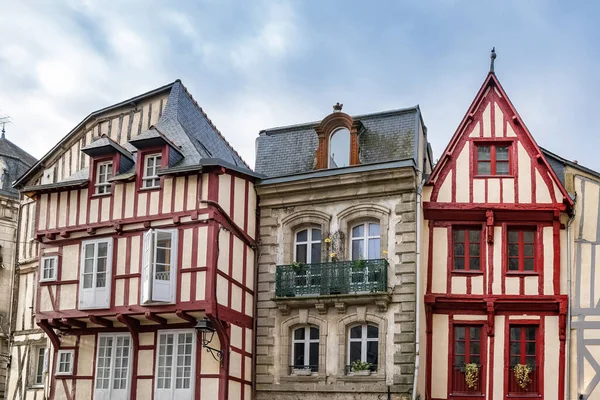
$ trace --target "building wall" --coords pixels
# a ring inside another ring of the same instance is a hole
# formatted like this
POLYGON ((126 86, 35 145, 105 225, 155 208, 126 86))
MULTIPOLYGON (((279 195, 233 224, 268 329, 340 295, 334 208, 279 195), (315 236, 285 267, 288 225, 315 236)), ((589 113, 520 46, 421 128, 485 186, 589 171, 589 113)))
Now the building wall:
POLYGON ((300 391, 309 398, 364 399, 384 395, 389 384, 395 396, 401 394, 408 395, 412 389, 415 345, 415 254, 416 176, 411 168, 396 168, 278 184, 257 186, 261 212, 259 226, 261 240, 258 283, 257 359, 256 364, 257 399, 296 399, 300 391), (389 259, 388 276, 389 295, 382 298, 369 297, 346 304, 347 300, 322 299, 315 304, 301 300, 291 305, 274 300, 276 287, 276 266, 293 262, 293 236, 296 228, 313 225, 320 227, 325 237, 335 238, 330 245, 323 244, 325 254, 334 250, 340 260, 350 259, 348 251, 340 250, 349 248, 349 233, 353 223, 367 220, 380 221, 382 257, 389 259), (349 376, 345 371, 347 352, 347 330, 352 324, 368 322, 379 327, 379 370, 369 377, 349 376), (303 324, 309 324, 320 328, 318 374, 309 377, 295 376, 289 371, 292 328, 303 324))

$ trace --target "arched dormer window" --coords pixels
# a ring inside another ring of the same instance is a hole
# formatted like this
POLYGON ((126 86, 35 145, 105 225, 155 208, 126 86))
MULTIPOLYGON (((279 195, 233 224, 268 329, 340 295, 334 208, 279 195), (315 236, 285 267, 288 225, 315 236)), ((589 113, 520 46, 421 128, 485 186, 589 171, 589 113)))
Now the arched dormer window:
POLYGON ((350 131, 346 128, 341 128, 334 131, 330 136, 329 149, 329 157, 328 168, 334 168, 345 167, 350 165, 350 143, 351 145, 350 131))

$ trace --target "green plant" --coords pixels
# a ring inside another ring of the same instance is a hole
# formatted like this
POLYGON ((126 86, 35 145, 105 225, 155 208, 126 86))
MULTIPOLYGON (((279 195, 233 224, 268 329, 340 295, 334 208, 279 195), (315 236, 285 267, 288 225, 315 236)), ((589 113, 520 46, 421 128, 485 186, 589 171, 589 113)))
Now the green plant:
POLYGON ((477 364, 473 363, 469 363, 465 364, 465 380, 468 388, 471 389, 476 389, 479 377, 479 367, 477 364))
POLYGON ((362 259, 357 259, 359 260, 355 260, 352 262, 352 266, 354 269, 358 269, 360 270, 364 269, 367 265, 366 260, 362 259))
POLYGON ((305 270, 306 266, 304 263, 301 263, 294 261, 291 265, 294 271, 297 272, 302 272, 305 270))
POLYGON ((372 364, 368 362, 363 362, 358 360, 353 362, 350 365, 351 371, 355 372, 358 371, 363 371, 370 370, 372 366, 372 364))
POLYGON ((522 389, 526 389, 528 385, 531 381, 530 374, 532 369, 529 365, 525 364, 516 364, 513 368, 513 372, 518 384, 522 389))

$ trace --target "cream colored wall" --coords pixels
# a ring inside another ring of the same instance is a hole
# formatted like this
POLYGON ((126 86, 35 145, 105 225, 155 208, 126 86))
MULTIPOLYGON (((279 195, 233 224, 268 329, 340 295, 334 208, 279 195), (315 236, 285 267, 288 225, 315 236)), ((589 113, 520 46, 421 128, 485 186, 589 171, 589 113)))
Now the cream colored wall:
POLYGON ((504 373, 505 335, 504 336, 505 328, 505 316, 495 316, 494 321, 494 334, 495 338, 494 345, 494 363, 493 378, 494 386, 490 391, 493 395, 493 399, 502 399, 504 395, 504 373))
POLYGON ((449 329, 449 320, 447 315, 433 314, 432 359, 432 368, 431 397, 440 399, 447 398, 448 378, 449 329))

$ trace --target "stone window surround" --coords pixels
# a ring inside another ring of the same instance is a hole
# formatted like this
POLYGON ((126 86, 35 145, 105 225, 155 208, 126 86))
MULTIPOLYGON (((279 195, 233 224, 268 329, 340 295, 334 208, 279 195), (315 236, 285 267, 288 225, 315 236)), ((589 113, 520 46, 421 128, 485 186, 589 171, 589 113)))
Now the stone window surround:
MULTIPOLYGON (((283 235, 283 264, 291 264, 294 260, 294 245, 295 233, 299 230, 306 228, 320 228, 323 237, 329 230, 331 215, 321 211, 313 210, 305 210, 301 211, 297 211, 282 219, 283 235)), ((325 246, 322 246, 321 253, 321 260, 324 260, 324 252, 325 246)))
POLYGON ((319 327, 319 346, 318 369, 317 376, 325 378, 326 374, 326 359, 327 345, 328 323, 326 320, 314 315, 310 315, 307 309, 300 310, 298 315, 288 318, 281 323, 281 356, 280 363, 284 376, 290 376, 289 365, 291 365, 291 360, 292 332, 299 327, 310 325, 319 327))
POLYGON ((339 212, 337 216, 339 221, 339 229, 343 232, 347 233, 347 243, 348 252, 347 259, 351 259, 351 234, 350 229, 360 223, 378 221, 380 226, 380 253, 382 258, 387 258, 385 251, 387 251, 388 245, 389 217, 390 213, 389 209, 380 205, 367 203, 365 204, 357 204, 349 207, 339 212))
POLYGON ((347 335, 351 327, 358 325, 369 324, 376 325, 379 329, 378 360, 378 366, 377 373, 372 375, 381 379, 385 379, 386 355, 387 319, 375 314, 366 312, 366 307, 358 307, 356 313, 345 316, 338 321, 338 367, 339 375, 343 376, 347 362, 347 356, 348 346, 347 335))

